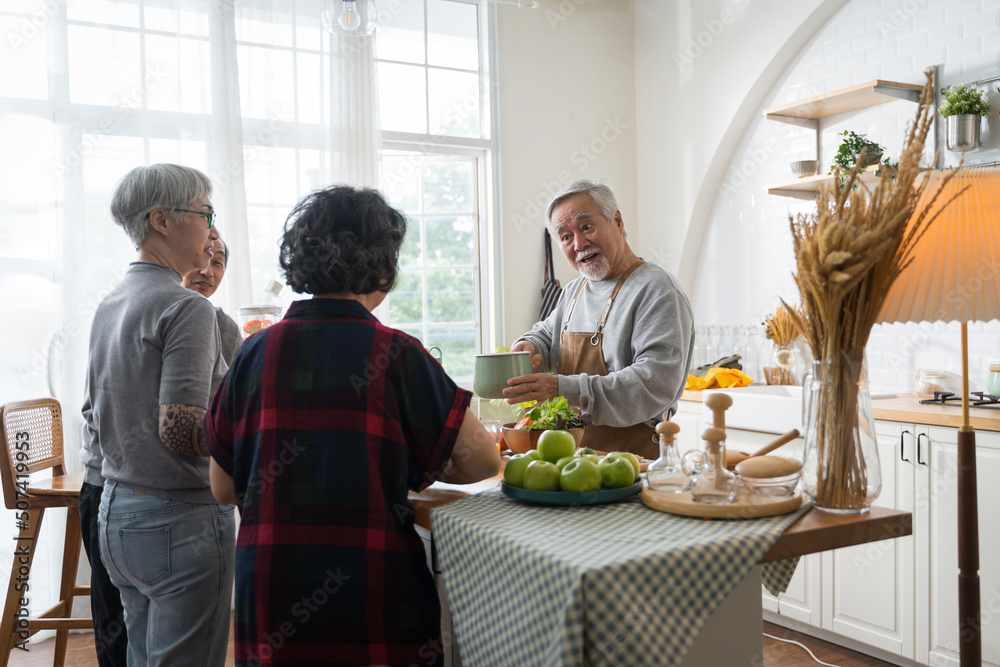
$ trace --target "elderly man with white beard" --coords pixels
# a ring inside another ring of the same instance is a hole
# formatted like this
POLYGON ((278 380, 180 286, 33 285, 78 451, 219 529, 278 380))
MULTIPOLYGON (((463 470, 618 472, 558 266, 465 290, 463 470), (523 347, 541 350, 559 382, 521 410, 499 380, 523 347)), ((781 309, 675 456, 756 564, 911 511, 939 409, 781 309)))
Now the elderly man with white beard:
POLYGON ((503 392, 510 404, 532 400, 543 401, 560 395, 593 418, 581 445, 604 451, 629 451, 649 459, 658 457, 654 426, 672 415, 685 386, 695 338, 691 305, 674 276, 635 255, 627 242, 623 220, 612 189, 601 181, 580 180, 562 189, 548 204, 546 214, 550 228, 566 259, 582 275, 567 285, 554 311, 516 341, 511 351, 527 351, 533 356, 532 373, 510 379, 503 392))

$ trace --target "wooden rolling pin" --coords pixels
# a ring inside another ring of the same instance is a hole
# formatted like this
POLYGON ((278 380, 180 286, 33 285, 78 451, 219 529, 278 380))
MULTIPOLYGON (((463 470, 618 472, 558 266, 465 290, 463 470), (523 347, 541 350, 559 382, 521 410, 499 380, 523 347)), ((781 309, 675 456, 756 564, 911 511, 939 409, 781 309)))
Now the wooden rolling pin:
POLYGON ((765 455, 801 436, 797 429, 793 429, 751 454, 736 450, 727 449, 726 456, 726 467, 732 469, 739 463, 749 458, 765 455))

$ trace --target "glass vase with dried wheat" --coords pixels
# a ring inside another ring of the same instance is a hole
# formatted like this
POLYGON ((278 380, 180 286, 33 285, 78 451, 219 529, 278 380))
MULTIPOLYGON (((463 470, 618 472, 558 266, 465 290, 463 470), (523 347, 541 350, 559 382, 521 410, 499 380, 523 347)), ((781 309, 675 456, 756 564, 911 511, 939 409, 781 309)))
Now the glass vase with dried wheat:
POLYGON ((773 314, 765 316, 763 324, 767 335, 774 347, 772 352, 770 365, 763 368, 767 385, 796 385, 801 378, 796 377, 795 370, 799 366, 799 361, 794 342, 800 337, 801 331, 799 323, 804 315, 799 308, 791 308, 786 304, 782 303, 773 314))
POLYGON ((804 488, 819 509, 837 512, 865 512, 880 492, 877 451, 864 445, 868 437, 874 438, 867 384, 862 375, 865 345, 889 288, 911 260, 912 247, 942 209, 930 206, 915 214, 915 206, 927 184, 920 176, 920 162, 933 118, 931 78, 928 74, 915 119, 909 126, 895 180, 886 171, 872 189, 860 182, 864 154, 842 179, 839 170, 833 184, 819 195, 815 214, 793 216, 791 222, 797 268, 794 277, 801 296, 802 314, 796 316, 815 361, 806 439, 807 452, 802 474, 804 488))

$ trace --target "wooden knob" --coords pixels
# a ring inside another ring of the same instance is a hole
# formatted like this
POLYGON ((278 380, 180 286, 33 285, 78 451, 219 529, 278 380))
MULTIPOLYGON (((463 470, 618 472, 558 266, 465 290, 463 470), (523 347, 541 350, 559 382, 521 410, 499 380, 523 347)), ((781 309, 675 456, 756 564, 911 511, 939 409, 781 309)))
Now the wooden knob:
POLYGON ((725 440, 725 431, 722 429, 712 427, 705 430, 702 435, 703 439, 708 443, 714 445, 718 445, 725 440))
POLYGON ((674 422, 668 421, 660 421, 655 428, 657 434, 669 440, 673 440, 675 435, 680 431, 680 426, 674 422))
POLYGON ((722 393, 712 393, 704 400, 704 404, 713 412, 713 427, 717 429, 725 429, 725 412, 732 404, 732 399, 729 395, 722 393))

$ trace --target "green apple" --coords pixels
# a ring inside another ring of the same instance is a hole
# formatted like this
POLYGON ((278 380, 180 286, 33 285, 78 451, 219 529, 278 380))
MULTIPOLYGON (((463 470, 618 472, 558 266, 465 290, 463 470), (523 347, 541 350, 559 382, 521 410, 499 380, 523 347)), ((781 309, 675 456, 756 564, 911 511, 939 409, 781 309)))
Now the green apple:
POLYGON ((570 462, 565 465, 560 472, 559 482, 561 490, 569 492, 587 492, 599 490, 602 483, 602 476, 597 464, 583 457, 571 457, 570 462))
POLYGON ((596 455, 596 451, 591 448, 587 447, 582 447, 577 449, 573 456, 596 455))
POLYGON ((602 458, 600 455, 594 454, 586 454, 581 457, 591 461, 596 464, 598 464, 602 458))
POLYGON ((529 463, 524 472, 523 479, 523 488, 528 490, 543 491, 560 491, 559 477, 560 473, 555 464, 547 461, 536 460, 529 463))
POLYGON ((523 488, 523 482, 525 470, 534 459, 526 454, 514 454, 507 462, 504 469, 504 474, 503 478, 505 483, 513 487, 523 488))
POLYGON ((600 472, 603 486, 609 488, 618 488, 630 486, 635 482, 636 477, 632 466, 628 459, 621 457, 614 457, 607 454, 598 464, 598 468, 600 472))
POLYGON ((554 463, 564 457, 573 456, 576 449, 576 444, 574 436, 566 430, 550 429, 542 432, 539 436, 537 442, 537 450, 542 460, 554 463))
POLYGON ((556 463, 557 468, 561 471, 566 465, 576 457, 571 456, 567 456, 559 459, 556 463))
POLYGON ((532 460, 540 460, 539 452, 535 449, 531 449, 523 455, 528 457, 532 460))
POLYGON ((610 453, 606 456, 620 458, 624 458, 628 460, 634 469, 636 477, 637 479, 641 472, 639 458, 634 453, 623 451, 615 451, 610 453))

